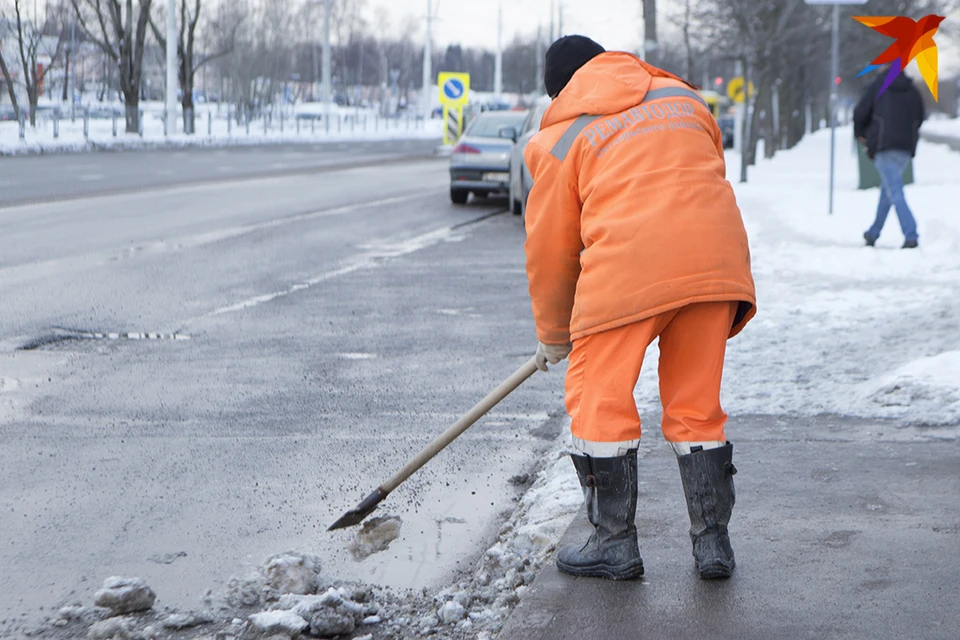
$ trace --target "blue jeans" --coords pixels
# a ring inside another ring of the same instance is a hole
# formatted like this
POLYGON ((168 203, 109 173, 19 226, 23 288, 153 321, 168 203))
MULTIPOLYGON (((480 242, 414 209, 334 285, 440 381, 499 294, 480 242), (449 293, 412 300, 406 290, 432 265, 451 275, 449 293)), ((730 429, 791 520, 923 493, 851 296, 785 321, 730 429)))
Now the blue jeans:
POLYGON ((867 233, 875 241, 880 235, 891 206, 895 208, 905 240, 915 242, 918 238, 916 223, 911 211, 906 202, 903 189, 903 173, 911 159, 911 154, 905 151, 897 150, 888 150, 875 153, 874 162, 881 179, 881 192, 875 221, 867 233))

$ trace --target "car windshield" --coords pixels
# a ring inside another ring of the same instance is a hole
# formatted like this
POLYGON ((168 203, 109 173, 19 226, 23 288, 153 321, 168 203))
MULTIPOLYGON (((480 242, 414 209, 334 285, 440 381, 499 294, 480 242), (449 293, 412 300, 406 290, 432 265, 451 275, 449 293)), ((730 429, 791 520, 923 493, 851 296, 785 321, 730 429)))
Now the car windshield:
POLYGON ((473 122, 465 133, 465 135, 477 137, 484 137, 495 138, 499 137, 499 130, 505 127, 515 127, 519 129, 523 121, 526 116, 526 112, 508 112, 480 116, 473 122))

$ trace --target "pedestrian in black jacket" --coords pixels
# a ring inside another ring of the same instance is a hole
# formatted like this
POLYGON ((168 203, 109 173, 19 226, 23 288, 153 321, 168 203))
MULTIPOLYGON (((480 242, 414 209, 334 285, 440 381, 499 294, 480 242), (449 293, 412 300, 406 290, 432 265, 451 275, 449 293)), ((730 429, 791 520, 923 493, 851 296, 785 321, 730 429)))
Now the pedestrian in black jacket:
POLYGON ((918 244, 917 225, 903 193, 903 173, 916 151, 920 127, 925 117, 925 112, 922 97, 912 81, 905 73, 899 74, 886 90, 878 96, 888 70, 888 65, 881 72, 875 81, 868 86, 854 110, 854 129, 856 138, 865 145, 869 156, 874 162, 881 179, 881 192, 874 224, 863 234, 867 246, 873 246, 879 237, 891 206, 895 207, 904 237, 903 248, 916 248, 918 244))

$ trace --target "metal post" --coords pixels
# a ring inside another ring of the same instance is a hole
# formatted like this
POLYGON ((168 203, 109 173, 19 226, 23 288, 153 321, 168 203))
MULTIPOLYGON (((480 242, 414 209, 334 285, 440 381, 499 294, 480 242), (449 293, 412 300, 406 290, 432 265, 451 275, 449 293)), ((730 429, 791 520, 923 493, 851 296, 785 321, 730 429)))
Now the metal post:
POLYGON ((117 115, 115 111, 112 111, 112 136, 117 137, 118 132, 117 119, 117 115))
POLYGON ((145 125, 144 120, 144 114, 142 110, 138 110, 138 133, 141 139, 144 135, 144 129, 145 125))
MULTIPOLYGON (((743 126, 745 119, 745 113, 746 97, 743 102, 737 104, 735 108, 734 151, 742 153, 744 145, 744 135, 743 126)), ((742 78, 744 74, 743 65, 741 61, 737 59, 735 69, 736 77, 742 78)), ((745 97, 748 90, 748 85, 744 77, 744 87, 743 89, 745 97)))
POLYGON ((25 140, 25 113, 21 109, 19 116, 19 136, 20 140, 25 140))
MULTIPOLYGON (((542 36, 542 26, 538 24, 536 44, 536 80, 537 94, 543 86, 543 74, 544 56, 542 36)), ((431 114, 427 114, 427 119, 431 114)))
MULTIPOLYGON (((228 104, 227 117, 227 130, 228 136, 232 136, 232 105, 228 104)), ((221 100, 222 98, 222 92, 221 94, 221 100)), ((219 108, 219 103, 218 106, 219 108)))
POLYGON ((60 112, 59 108, 54 110, 53 119, 53 135, 54 139, 59 139, 59 128, 60 112))
POLYGON ((84 139, 88 139, 89 133, 89 107, 85 107, 83 117, 83 133, 84 139))
POLYGON ((209 111, 207 112, 208 118, 208 136, 212 136, 212 111, 207 110, 209 111))
POLYGON ((427 0, 426 33, 423 58, 422 75, 422 96, 421 96, 424 118, 429 118, 431 114, 431 110, 432 100, 430 94, 432 82, 432 0, 427 0))
POLYGON ((777 82, 773 82, 771 100, 771 107, 772 129, 773 133, 772 140, 776 143, 776 147, 779 148, 781 139, 779 124, 779 95, 777 82))
POLYGON ((497 42, 497 46, 495 58, 494 83, 494 101, 499 104, 502 94, 502 75, 503 71, 502 66, 503 55, 502 36, 503 27, 502 18, 502 0, 498 3, 498 19, 497 42))
POLYGON ((76 53, 76 39, 75 35, 76 19, 75 17, 71 24, 70 64, 70 68, 67 71, 68 81, 70 86, 69 97, 71 105, 71 122, 75 122, 75 102, 74 95, 76 92, 76 75, 74 70, 76 65, 75 61, 76 53))
POLYGON ((283 134, 284 132, 284 114, 281 107, 280 116, 280 133, 283 134))
POLYGON ((327 123, 326 127, 329 134, 330 103, 332 98, 331 89, 331 33, 330 29, 331 17, 331 0, 325 0, 323 46, 323 58, 322 63, 324 116, 327 123))
POLYGON ((299 117, 295 117, 296 123, 296 132, 299 137, 301 124, 300 122, 300 118, 299 117))
POLYGON ((836 82, 835 80, 839 74, 839 4, 833 4, 832 53, 830 89, 829 113, 831 132, 830 177, 829 190, 829 215, 833 214, 835 171, 835 113, 837 97, 836 82))
POLYGON ((167 0, 166 61, 166 92, 165 135, 173 135, 176 131, 177 87, 178 82, 177 63, 177 48, 178 36, 177 31, 176 0, 167 0))

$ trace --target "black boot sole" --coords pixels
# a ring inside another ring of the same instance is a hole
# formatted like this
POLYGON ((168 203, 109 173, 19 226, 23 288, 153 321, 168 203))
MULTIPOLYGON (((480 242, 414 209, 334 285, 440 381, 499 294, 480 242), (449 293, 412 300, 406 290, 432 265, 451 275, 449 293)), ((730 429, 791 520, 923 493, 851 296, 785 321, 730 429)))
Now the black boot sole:
POLYGON ((598 577, 613 580, 630 580, 640 578, 644 573, 644 568, 642 559, 638 559, 636 562, 632 562, 621 565, 606 565, 602 564, 589 566, 580 566, 570 565, 557 560, 556 565, 561 572, 580 577, 598 577))
POLYGON ((700 579, 708 580, 713 579, 723 579, 731 577, 735 566, 735 564, 729 566, 723 563, 713 563, 713 564, 702 566, 697 565, 697 569, 700 579))

